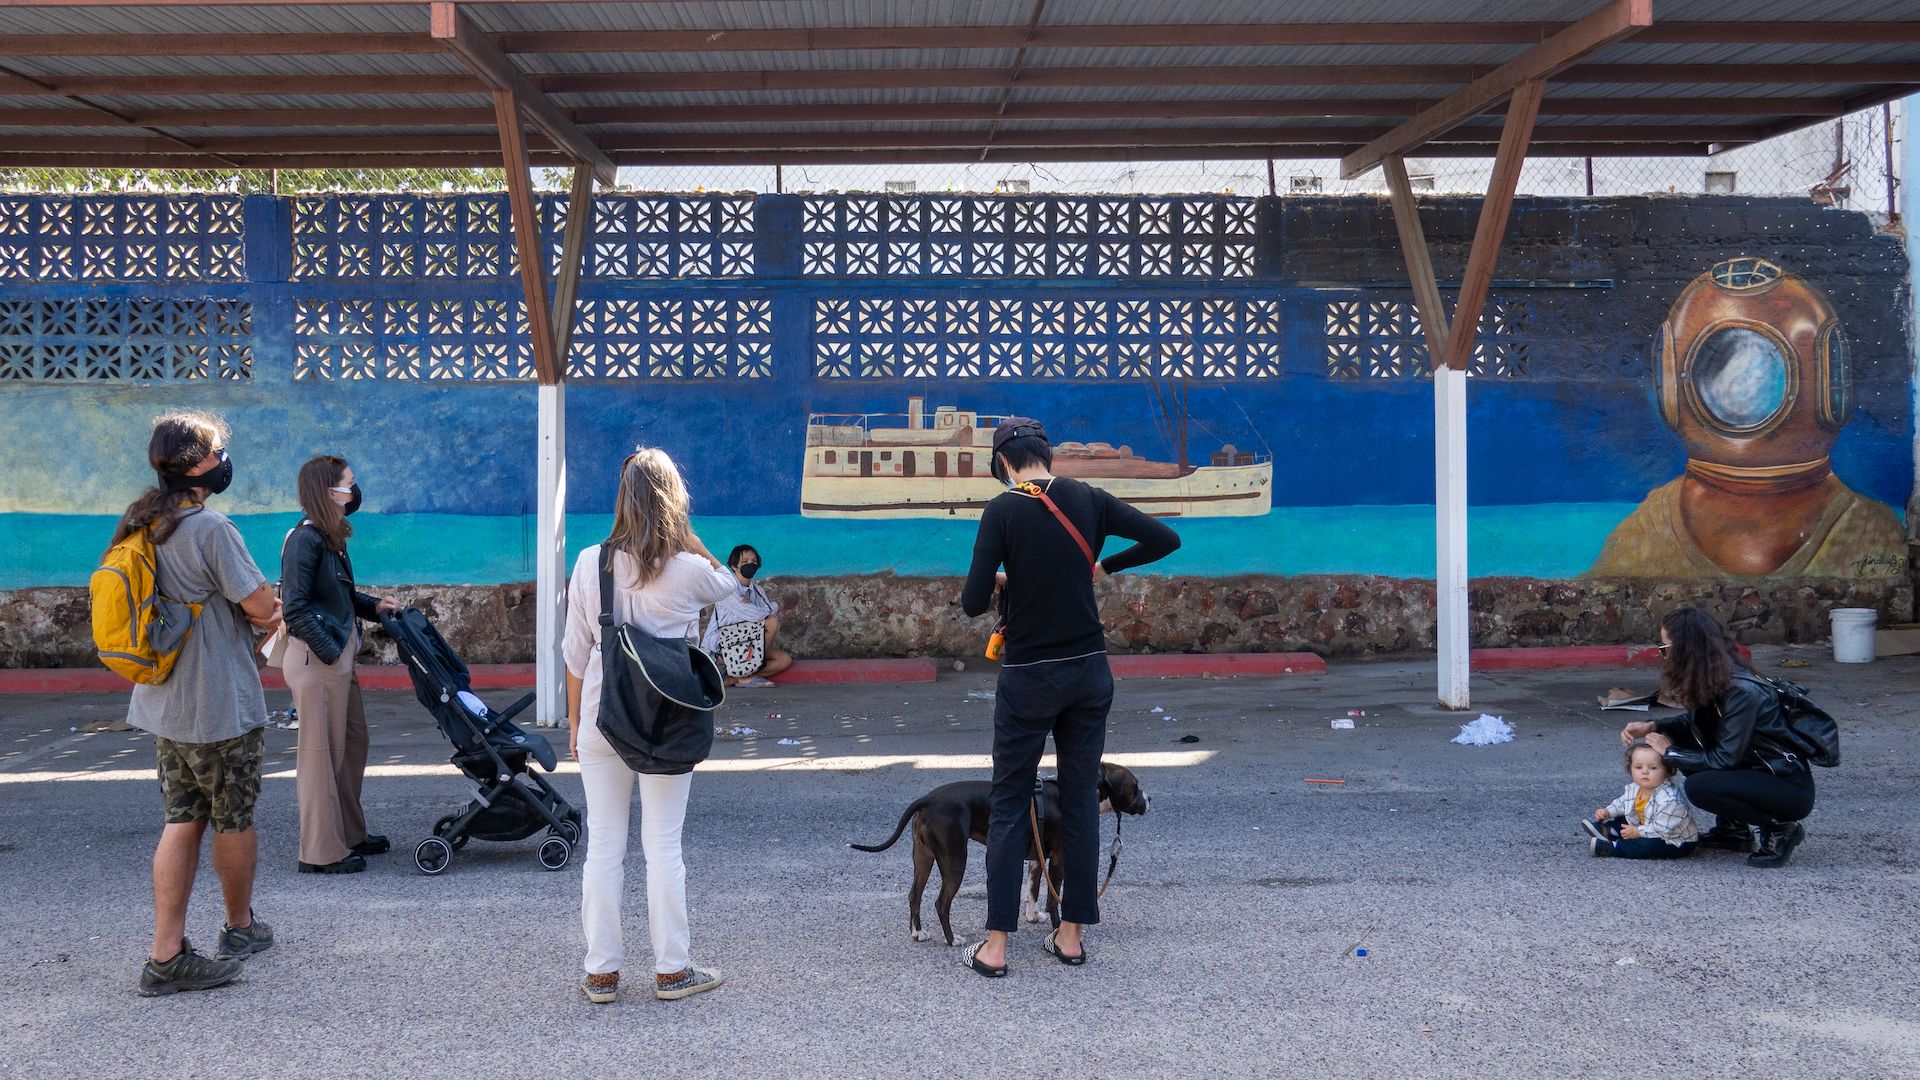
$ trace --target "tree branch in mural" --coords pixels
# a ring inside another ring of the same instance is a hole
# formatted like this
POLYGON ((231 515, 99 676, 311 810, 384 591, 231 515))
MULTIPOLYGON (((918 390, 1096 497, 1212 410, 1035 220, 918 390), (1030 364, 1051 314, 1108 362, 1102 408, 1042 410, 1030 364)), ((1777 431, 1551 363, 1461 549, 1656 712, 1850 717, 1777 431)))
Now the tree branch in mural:
MULTIPOLYGON (((930 517, 975 519, 1002 488, 990 475, 991 437, 1001 417, 942 405, 927 415, 924 397, 913 396, 905 414, 809 415, 801 492, 802 516, 873 519, 930 517)), ((1162 517, 1262 517, 1271 511, 1273 464, 1271 454, 1246 452, 1226 443, 1200 467, 1189 463, 1187 387, 1153 387, 1163 436, 1173 449, 1175 461, 1161 461, 1139 456, 1126 444, 1064 441, 1054 445, 1053 472, 1100 487, 1148 513, 1162 517)))
POLYGON ((1817 288, 1764 259, 1742 257, 1719 263, 1687 284, 1653 339, 1651 360, 1660 410, 1687 450, 1685 474, 1656 490, 1611 534, 1589 576, 1802 576, 1853 578, 1898 576, 1905 568, 1902 527, 1889 507, 1851 491, 1832 471, 1830 453, 1853 408, 1853 383, 1848 344, 1829 299, 1817 288))

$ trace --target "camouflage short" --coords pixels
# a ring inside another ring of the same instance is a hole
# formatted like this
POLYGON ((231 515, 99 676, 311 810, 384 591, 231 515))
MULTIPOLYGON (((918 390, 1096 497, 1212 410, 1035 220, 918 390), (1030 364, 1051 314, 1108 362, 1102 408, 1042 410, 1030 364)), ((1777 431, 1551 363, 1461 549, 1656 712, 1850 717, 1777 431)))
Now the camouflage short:
POLYGON ((264 729, 257 729, 236 738, 212 743, 183 743, 155 736, 158 770, 167 824, 177 824, 210 821, 216 833, 240 832, 251 828, 255 805, 261 786, 264 729))

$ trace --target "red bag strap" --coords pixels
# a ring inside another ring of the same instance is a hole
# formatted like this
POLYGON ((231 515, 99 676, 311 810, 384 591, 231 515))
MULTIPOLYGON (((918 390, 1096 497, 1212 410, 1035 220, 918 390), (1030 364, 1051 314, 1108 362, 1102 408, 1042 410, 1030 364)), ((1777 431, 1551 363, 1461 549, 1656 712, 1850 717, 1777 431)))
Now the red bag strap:
POLYGON ((1030 481, 1016 486, 1014 490, 1020 493, 1040 500, 1060 523, 1076 543, 1088 561, 1091 569, 1098 565, 1096 556, 1088 543, 1081 533, 1064 513, 1050 498, 1044 489, 1030 481))

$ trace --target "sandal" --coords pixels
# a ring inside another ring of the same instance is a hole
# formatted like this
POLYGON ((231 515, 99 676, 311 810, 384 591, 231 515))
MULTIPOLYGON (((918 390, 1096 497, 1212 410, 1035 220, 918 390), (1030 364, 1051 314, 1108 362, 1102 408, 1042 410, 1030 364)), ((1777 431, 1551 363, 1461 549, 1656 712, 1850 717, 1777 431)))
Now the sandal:
POLYGON ((770 679, 763 677, 755 677, 737 684, 742 687, 771 687, 777 685, 770 679))
POLYGON ((1082 951, 1079 955, 1067 955, 1061 951, 1056 941, 1057 929, 1046 938, 1043 948, 1045 952, 1053 956, 1063 964, 1069 966, 1079 966, 1087 962, 1083 942, 1082 951))
POLYGON ((968 967, 985 978, 1003 978, 1009 973, 1006 965, 994 966, 987 965, 978 960, 977 955, 986 942, 982 941, 967 947, 962 955, 968 967))

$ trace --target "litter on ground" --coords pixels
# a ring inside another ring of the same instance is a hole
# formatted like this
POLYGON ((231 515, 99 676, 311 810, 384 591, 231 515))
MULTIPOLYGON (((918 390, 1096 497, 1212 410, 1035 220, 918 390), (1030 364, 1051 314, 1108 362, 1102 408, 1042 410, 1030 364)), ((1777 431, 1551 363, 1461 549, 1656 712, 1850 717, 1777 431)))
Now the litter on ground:
POLYGON ((793 738, 782 738, 778 741, 778 745, 789 746, 795 746, 802 745, 801 741, 793 738))
POLYGON ((1331 721, 1331 728, 1334 730, 1354 730, 1355 726, 1353 719, 1341 718, 1336 718, 1331 721))
POLYGON ((972 690, 967 693, 968 700, 977 700, 990 701, 996 699, 996 692, 991 690, 972 690))
POLYGON ((1347 784, 1345 780, 1339 779, 1305 778, 1304 782, 1312 784, 1335 785, 1342 785, 1347 784))
POLYGON ((1811 662, 1804 659, 1793 658, 1782 661, 1779 666, 1783 668, 1806 668, 1811 666, 1811 662))
POLYGON ((1600 707, 1604 710, 1620 710, 1647 711, 1657 697, 1657 693, 1640 694, 1621 688, 1612 688, 1598 699, 1600 707))
POLYGON ((747 726, 738 724, 730 726, 716 726, 715 734, 739 738, 755 737, 760 734, 757 730, 747 726))
POLYGON ((1164 707, 1156 706, 1151 709, 1152 714, 1163 714, 1165 711, 1164 707))
POLYGON ((1510 742, 1514 737, 1514 728, 1502 718, 1484 714, 1477 719, 1461 726, 1460 733, 1450 741, 1459 745, 1479 746, 1510 742))

